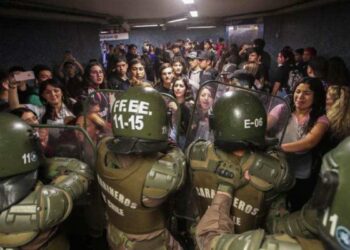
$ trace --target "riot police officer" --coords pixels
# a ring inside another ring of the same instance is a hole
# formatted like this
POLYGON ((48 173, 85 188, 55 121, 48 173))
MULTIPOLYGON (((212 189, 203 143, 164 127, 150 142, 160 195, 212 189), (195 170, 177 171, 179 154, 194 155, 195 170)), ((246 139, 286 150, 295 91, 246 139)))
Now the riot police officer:
POLYGON ((226 93, 218 99, 214 105, 210 119, 210 127, 214 133, 214 142, 199 140, 192 143, 187 150, 187 155, 192 175, 192 183, 197 197, 196 207, 199 217, 203 216, 215 195, 218 187, 218 173, 223 175, 230 174, 225 170, 235 169, 242 173, 244 177, 235 191, 231 209, 231 215, 235 225, 235 232, 241 233, 261 226, 271 207, 271 203, 280 199, 280 194, 289 189, 293 185, 294 180, 289 171, 283 155, 275 150, 265 151, 269 144, 265 138, 266 125, 267 119, 265 108, 257 97, 248 90, 235 89, 226 93))
POLYGON ((0 142, 0 244, 1 249, 69 249, 69 243, 58 233, 58 225, 68 217, 72 209, 74 201, 87 191, 89 182, 93 177, 92 171, 84 162, 69 158, 56 158, 44 159, 40 147, 40 142, 32 128, 19 118, 11 114, 0 113, 0 125, 1 129, 0 142))
MULTIPOLYGON (((300 211, 286 216, 277 221, 274 228, 274 232, 280 234, 266 235, 263 229, 254 230, 248 231, 242 234, 233 234, 232 227, 232 221, 229 217, 229 208, 228 203, 232 202, 232 193, 228 192, 218 192, 214 199, 212 204, 200 221, 197 228, 197 239, 201 249, 263 249, 335 249, 350 249, 350 224, 348 212, 350 208, 350 204, 348 201, 348 178, 350 175, 350 169, 347 167, 350 160, 350 136, 341 142, 337 147, 326 154, 323 158, 321 170, 318 183, 311 199, 300 211)), ((240 181, 241 175, 236 171, 230 171, 234 178, 227 178, 219 175, 220 185, 229 187, 232 190, 236 188, 240 181)))
POLYGON ((97 169, 97 179, 102 192, 103 199, 106 204, 107 218, 108 223, 107 230, 109 246, 113 249, 166 249, 170 247, 176 248, 180 246, 172 237, 166 228, 167 216, 164 208, 164 204, 170 194, 179 189, 184 180, 185 170, 185 156, 178 147, 169 147, 168 140, 168 126, 170 118, 167 111, 167 107, 160 93, 152 88, 132 87, 122 94, 115 102, 112 109, 112 115, 113 137, 105 137, 98 146, 97 169))

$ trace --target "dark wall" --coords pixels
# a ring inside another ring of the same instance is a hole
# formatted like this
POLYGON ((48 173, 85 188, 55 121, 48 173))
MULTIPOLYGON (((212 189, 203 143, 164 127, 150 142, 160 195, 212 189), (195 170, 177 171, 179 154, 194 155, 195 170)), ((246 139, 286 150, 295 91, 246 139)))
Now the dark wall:
POLYGON ((32 68, 32 66, 39 63, 54 66, 59 64, 62 60, 64 51, 68 49, 72 51, 73 55, 82 63, 86 63, 90 58, 99 58, 100 54, 99 39, 98 35, 99 31, 99 25, 86 23, 72 23, 64 22, 42 21, 19 20, 7 19, 0 19, 0 66, 6 68, 15 65, 22 65, 28 69, 32 68))
POLYGON ((178 39, 186 39, 188 38, 192 40, 202 41, 210 38, 216 41, 220 37, 226 38, 226 32, 224 26, 220 26, 212 29, 203 29, 187 30, 183 28, 168 28, 165 32, 159 28, 135 29, 131 30, 129 38, 131 39, 122 41, 121 42, 127 43, 131 43, 135 44, 140 48, 145 40, 149 41, 153 44, 157 46, 164 44, 168 42, 174 42, 178 39))
POLYGON ((348 66, 350 66, 350 52, 349 48, 350 34, 349 25, 350 27, 350 3, 340 3, 316 8, 284 15, 265 17, 264 20, 265 28, 264 38, 266 41, 266 50, 275 58, 278 52, 283 46, 288 45, 295 49, 298 48, 312 46, 318 50, 318 54, 328 57, 333 56, 340 56, 346 61, 348 66))

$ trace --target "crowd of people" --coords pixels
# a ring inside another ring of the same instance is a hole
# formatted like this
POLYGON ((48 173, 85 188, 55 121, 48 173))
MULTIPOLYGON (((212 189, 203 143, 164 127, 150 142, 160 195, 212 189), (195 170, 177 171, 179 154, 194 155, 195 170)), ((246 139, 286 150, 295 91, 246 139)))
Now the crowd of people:
MULTIPOLYGON (((231 216, 235 234, 259 228, 268 228, 273 213, 288 214, 303 210, 309 203, 316 186, 323 156, 350 135, 350 75, 345 63, 340 57, 327 58, 317 55, 317 50, 312 47, 294 49, 288 46, 281 49, 276 58, 276 68, 269 53, 264 50, 265 42, 262 38, 240 46, 233 44, 229 45, 221 37, 216 43, 208 39, 200 43, 189 40, 179 40, 157 48, 148 41, 144 42, 139 55, 136 44, 109 46, 104 63, 92 58, 84 67, 69 50, 64 53, 62 62, 56 70, 40 63, 32 68, 36 79, 29 81, 15 81, 16 74, 27 71, 22 67, 16 65, 7 70, 0 70, 0 113, 12 113, 29 125, 47 124, 60 125, 76 125, 84 128, 98 150, 97 163, 97 179, 92 185, 98 185, 107 208, 107 223, 102 223, 93 237, 101 237, 106 229, 109 247, 113 249, 158 249, 159 245, 165 244, 168 249, 176 249, 197 247, 209 249, 207 239, 202 239, 212 227, 210 220, 200 222, 197 243, 189 227, 194 227, 204 215, 211 203, 221 206, 221 202, 231 202, 231 216), (167 227, 167 221, 161 213, 161 206, 168 206, 177 222, 177 229, 167 227), (146 171, 138 184, 131 178, 139 178, 135 169, 140 163, 146 171), (124 217, 124 212, 140 220, 140 225, 132 225, 124 217), (276 143, 270 143, 264 138, 275 130, 276 143), (234 200, 214 198, 216 192, 223 192, 234 200), (129 184, 115 184, 112 179, 117 180, 120 175, 125 177, 129 184), (198 203, 195 209, 186 205, 195 195, 198 203), (124 211, 113 205, 114 198, 127 207, 124 211), (185 178, 186 161, 192 178, 185 178), (274 172, 258 170, 267 164, 274 172), (171 196, 180 190, 187 194, 171 196), (140 190, 134 191, 131 185, 136 185, 140 190), (229 176, 235 177, 233 182, 227 180, 229 176), (233 165, 243 167, 238 171, 233 165), (242 128, 234 124, 244 124, 242 128)), ((41 149, 47 157, 58 156, 48 145, 62 142, 61 135, 53 130, 37 128, 41 149)), ((74 137, 78 141, 84 141, 83 137, 77 132, 74 137)), ((231 221, 226 221, 225 227, 232 227, 231 221)))

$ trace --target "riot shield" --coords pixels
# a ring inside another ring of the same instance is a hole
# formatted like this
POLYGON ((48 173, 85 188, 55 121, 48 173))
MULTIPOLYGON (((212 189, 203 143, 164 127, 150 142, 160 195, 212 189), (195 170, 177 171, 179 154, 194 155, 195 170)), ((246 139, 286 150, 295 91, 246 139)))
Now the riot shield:
MULTIPOLYGON (((85 100, 83 104, 83 114, 84 118, 83 123, 78 124, 88 131, 88 128, 91 123, 96 124, 100 130, 98 137, 108 136, 112 136, 112 107, 114 103, 124 91, 117 90, 101 89, 102 90, 97 90, 91 93, 85 100), (99 121, 101 117, 103 121, 99 121)), ((94 137, 91 134, 90 137, 94 137)))
POLYGON ((96 150, 95 144, 88 135, 86 131, 82 128, 78 126, 56 125, 32 125, 38 134, 42 151, 46 157, 59 157, 74 158, 82 161, 89 165, 93 169, 95 168, 96 150))
POLYGON ((182 142, 184 142, 184 137, 180 142, 179 133, 181 115, 181 110, 180 106, 175 98, 169 94, 163 93, 161 93, 162 96, 168 108, 168 114, 169 128, 168 137, 170 141, 179 145, 180 147, 182 142))
POLYGON ((281 144, 288 121, 291 113, 289 103, 284 99, 277 96, 273 96, 266 92, 254 90, 238 86, 231 85, 216 81, 206 81, 200 88, 195 102, 186 136, 186 147, 192 142, 198 139, 202 139, 212 141, 214 141, 213 133, 209 126, 209 119, 213 106, 218 99, 226 93, 230 91, 247 91, 253 94, 259 98, 266 110, 268 123, 267 126, 266 136, 270 142, 277 145, 281 144))

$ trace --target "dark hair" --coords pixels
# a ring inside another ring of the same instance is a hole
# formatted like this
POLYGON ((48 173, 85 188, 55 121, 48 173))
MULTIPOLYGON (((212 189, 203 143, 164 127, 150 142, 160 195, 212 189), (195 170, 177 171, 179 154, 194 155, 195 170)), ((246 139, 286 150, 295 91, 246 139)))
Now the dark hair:
POLYGON ((187 74, 187 67, 185 59, 181 56, 176 56, 172 59, 171 63, 172 67, 176 62, 180 62, 182 64, 183 68, 183 72, 181 73, 186 74, 187 74))
POLYGON ((248 55, 252 54, 250 53, 255 53, 259 56, 263 55, 262 54, 262 51, 260 49, 256 48, 253 47, 253 48, 248 49, 248 55))
POLYGON ((20 118, 21 118, 23 114, 29 112, 33 113, 36 117, 38 117, 36 113, 32 110, 25 107, 20 107, 15 109, 14 109, 10 111, 10 113, 15 115, 20 118))
POLYGON ((103 72, 104 78, 104 80, 102 84, 101 85, 100 89, 102 89, 106 88, 106 75, 105 71, 103 67, 100 63, 96 61, 92 61, 85 67, 83 79, 84 81, 84 88, 88 88, 91 82, 90 76, 91 68, 95 66, 99 66, 103 72))
POLYGON ((125 56, 118 56, 115 60, 115 64, 122 62, 128 63, 127 62, 127 60, 125 56))
MULTIPOLYGON (((5 70, 0 69, 0 84, 6 80, 8 79, 9 75, 5 70)), ((1 90, 2 86, 2 84, 0 87, 1 90)))
POLYGON ((209 44, 212 49, 212 46, 213 48, 212 43, 208 38, 207 40, 205 40, 203 44, 208 43, 209 44))
POLYGON ((285 58, 286 61, 285 64, 292 64, 290 63, 294 64, 295 60, 294 54, 291 48, 289 47, 285 47, 280 51, 281 55, 285 58))
POLYGON ((343 59, 339 57, 333 57, 328 60, 327 77, 327 83, 333 85, 340 85, 349 86, 350 82, 350 76, 349 71, 343 59))
POLYGON ((39 73, 42 71, 46 70, 52 72, 51 68, 50 67, 46 65, 38 64, 39 65, 35 65, 32 70, 34 71, 34 74, 36 78, 39 78, 39 73))
POLYGON ((314 71, 316 77, 321 78, 319 79, 324 79, 326 75, 327 67, 327 61, 324 57, 318 56, 313 58, 308 62, 308 66, 314 71))
POLYGON ((24 67, 16 65, 17 66, 12 66, 11 69, 10 67, 8 71, 9 73, 10 74, 17 71, 24 72, 25 71, 24 67))
POLYGON ((313 47, 308 47, 304 49, 304 54, 306 52, 311 53, 309 54, 313 57, 317 55, 317 50, 313 47))
POLYGON ((159 70, 159 74, 161 75, 163 70, 167 68, 171 68, 172 70, 172 65, 169 63, 164 63, 160 65, 159 70))
POLYGON ((134 44, 130 44, 129 46, 128 44, 128 50, 131 50, 132 48, 136 48, 138 47, 134 44))
POLYGON ((189 85, 189 81, 187 77, 180 77, 182 78, 175 79, 174 84, 173 84, 171 89, 171 93, 175 98, 174 89, 176 80, 177 81, 182 81, 184 83, 186 91, 185 92, 185 100, 186 102, 190 101, 194 101, 194 98, 191 86, 189 85))
POLYGON ((259 38, 258 38, 253 41, 253 42, 255 46, 261 49, 263 49, 265 46, 265 41, 263 39, 259 38))
POLYGON ((304 49, 303 48, 299 48, 295 50, 295 53, 302 55, 304 53, 304 49))
POLYGON ((296 84, 292 92, 293 94, 292 96, 291 107, 292 112, 294 112, 296 108, 295 109, 294 98, 294 94, 298 86, 301 84, 305 84, 309 85, 310 90, 312 90, 314 94, 314 97, 313 102, 311 107, 310 118, 307 125, 306 131, 309 132, 312 128, 316 122, 318 118, 326 113, 325 111, 326 93, 322 83, 320 79, 316 78, 311 78, 307 77, 303 79, 303 80, 296 84))
MULTIPOLYGON (((67 102, 65 97, 66 95, 65 89, 63 84, 57 79, 48 79, 48 80, 41 82, 39 86, 39 95, 40 99, 45 106, 46 108, 45 114, 44 114, 42 119, 42 123, 46 124, 48 119, 53 117, 53 108, 52 107, 42 96, 48 85, 50 85, 61 90, 62 94, 62 103, 64 103, 69 109, 72 107, 71 103, 67 102)), ((54 118, 58 118, 56 117, 54 117, 54 118)))
POLYGON ((143 65, 144 69, 145 67, 145 65, 143 61, 137 58, 135 58, 131 60, 129 64, 129 68, 131 71, 131 67, 134 65, 139 63, 143 65))

